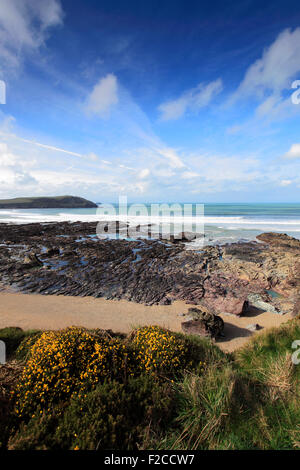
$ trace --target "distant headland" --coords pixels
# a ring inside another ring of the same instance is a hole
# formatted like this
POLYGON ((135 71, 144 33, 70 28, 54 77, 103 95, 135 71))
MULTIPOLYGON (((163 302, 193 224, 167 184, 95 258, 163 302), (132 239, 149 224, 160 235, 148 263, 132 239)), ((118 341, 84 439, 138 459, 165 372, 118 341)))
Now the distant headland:
POLYGON ((63 208, 95 208, 99 207, 95 203, 80 197, 72 196, 68 196, 46 197, 28 197, 8 199, 0 199, 0 209, 34 209, 63 208))

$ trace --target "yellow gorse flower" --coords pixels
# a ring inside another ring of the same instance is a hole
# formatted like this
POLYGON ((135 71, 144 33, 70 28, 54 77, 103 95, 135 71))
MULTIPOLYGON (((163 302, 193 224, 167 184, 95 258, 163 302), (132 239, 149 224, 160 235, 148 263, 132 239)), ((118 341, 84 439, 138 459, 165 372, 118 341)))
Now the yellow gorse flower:
MULTIPOLYGON (((72 327, 59 331, 48 331, 41 334, 30 349, 30 354, 14 393, 15 405, 15 411, 19 417, 33 417, 38 409, 41 415, 43 411, 51 412, 52 407, 59 403, 67 403, 74 395, 85 397, 88 392, 102 382, 106 380, 116 379, 122 381, 137 374, 148 373, 167 376, 171 378, 188 365, 188 353, 186 343, 176 335, 167 330, 157 326, 148 326, 136 330, 132 336, 125 340, 103 336, 83 328, 72 327)), ((205 365, 199 364, 204 369, 205 365)))
POLYGON ((123 348, 123 344, 120 340, 97 336, 82 328, 73 327, 60 331, 49 331, 42 334, 31 348, 30 358, 27 362, 15 392, 16 405, 15 409, 18 416, 29 415, 39 406, 47 410, 51 404, 65 401, 71 398, 74 394, 79 395, 84 394, 98 383, 108 378, 114 378, 118 375, 133 373, 129 366, 127 350, 123 348))
POLYGON ((177 338, 174 334, 157 326, 147 326, 137 330, 133 340, 133 343, 137 350, 137 358, 141 366, 146 372, 159 373, 173 373, 185 364, 186 348, 183 342, 177 338))

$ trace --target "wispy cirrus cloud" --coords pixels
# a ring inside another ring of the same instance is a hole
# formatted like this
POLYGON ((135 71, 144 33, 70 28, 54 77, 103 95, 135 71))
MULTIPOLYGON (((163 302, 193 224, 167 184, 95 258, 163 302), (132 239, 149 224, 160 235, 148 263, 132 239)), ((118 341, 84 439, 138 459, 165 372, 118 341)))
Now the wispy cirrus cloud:
POLYGON ((261 57, 257 60, 248 68, 242 81, 236 93, 236 98, 243 95, 255 94, 262 97, 267 90, 273 93, 280 93, 283 89, 291 87, 291 78, 300 71, 300 51, 299 47, 300 37, 300 26, 293 31, 289 28, 281 32, 273 43, 265 49, 261 57))
POLYGON ((166 121, 179 119, 187 112, 197 113, 202 108, 208 105, 214 97, 222 91, 223 87, 222 80, 218 79, 207 84, 199 83, 196 87, 184 92, 179 98, 162 103, 158 109, 161 114, 161 120, 166 121))
POLYGON ((37 51, 45 42, 48 36, 48 32, 50 28, 62 24, 63 20, 63 11, 59 0, 1 0, 0 15, 0 56, 3 67, 13 69, 19 66, 22 61, 24 53, 31 53, 37 51))
MULTIPOLYGON (((291 89, 293 80, 300 71, 300 27, 293 30, 289 28, 282 31, 277 37, 274 42, 265 49, 260 58, 248 67, 242 81, 235 92, 231 96, 228 103, 233 104, 237 101, 251 97, 255 97, 258 103, 256 110, 256 114, 259 118, 265 116, 271 118, 286 115, 286 111, 292 111, 292 103, 290 97, 286 98, 284 92, 291 89)), ((293 111, 296 111, 295 106, 293 111)))
POLYGON ((25 139, 19 136, 0 130, 0 136, 4 137, 5 138, 11 138, 19 141, 28 144, 48 150, 56 152, 62 153, 80 158, 93 160, 94 161, 98 160, 98 156, 92 152, 86 155, 66 149, 43 143, 33 140, 25 139))

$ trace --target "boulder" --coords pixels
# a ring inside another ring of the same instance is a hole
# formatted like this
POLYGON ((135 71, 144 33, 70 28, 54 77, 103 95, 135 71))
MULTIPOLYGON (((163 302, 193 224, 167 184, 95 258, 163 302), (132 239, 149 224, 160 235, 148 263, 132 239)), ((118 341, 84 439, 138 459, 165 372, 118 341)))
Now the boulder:
POLYGON ((209 337, 211 338, 212 336, 205 322, 201 320, 191 320, 181 323, 181 326, 184 333, 189 334, 198 335, 204 337, 209 337))
POLYGON ((249 294, 248 296, 248 300, 249 304, 263 311, 265 311, 281 315, 285 314, 284 313, 276 307, 270 303, 263 300, 263 298, 258 294, 249 294))
POLYGON ((192 319, 182 323, 181 325, 184 332, 188 334, 195 334, 200 336, 213 338, 215 339, 220 336, 224 336, 224 323, 222 318, 210 312, 201 310, 197 308, 191 308, 188 310, 188 314, 192 319))
POLYGON ((225 296, 218 296, 214 298, 210 298, 207 303, 211 309, 218 313, 230 314, 231 315, 240 316, 244 315, 248 308, 248 301, 244 298, 239 298, 232 295, 225 296))

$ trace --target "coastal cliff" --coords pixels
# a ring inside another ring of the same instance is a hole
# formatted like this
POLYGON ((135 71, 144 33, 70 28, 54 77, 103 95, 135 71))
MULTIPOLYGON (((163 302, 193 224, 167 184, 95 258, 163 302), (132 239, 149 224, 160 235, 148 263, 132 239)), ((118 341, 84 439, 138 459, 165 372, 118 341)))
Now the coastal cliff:
POLYGON ((81 197, 69 196, 59 196, 57 197, 29 197, 0 200, 0 209, 37 209, 60 208, 94 208, 99 207, 94 203, 81 197))

